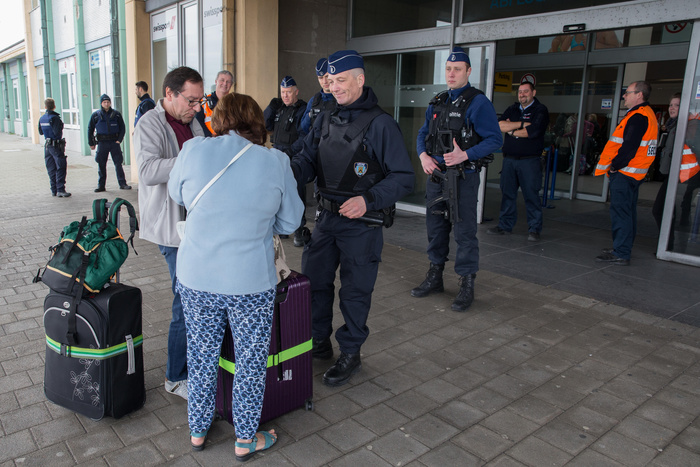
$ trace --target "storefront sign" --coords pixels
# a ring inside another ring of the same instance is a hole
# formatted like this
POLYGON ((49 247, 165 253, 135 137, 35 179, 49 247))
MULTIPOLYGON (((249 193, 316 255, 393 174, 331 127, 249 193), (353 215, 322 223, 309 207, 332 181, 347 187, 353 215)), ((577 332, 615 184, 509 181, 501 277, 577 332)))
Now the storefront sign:
POLYGON ((95 69, 100 68, 100 54, 99 50, 94 50, 96 51, 91 51, 89 54, 89 59, 90 67, 91 69, 95 69))
POLYGON ((601 104, 601 109, 604 110, 608 110, 612 108, 612 99, 602 99, 601 104))
POLYGON ((177 24, 177 20, 176 9, 172 9, 158 14, 152 15, 151 19, 152 31, 152 41, 156 42, 165 39, 165 38, 176 34, 177 24))
POLYGON ((204 0, 202 4, 202 27, 205 28, 222 24, 223 12, 222 0, 204 0))
POLYGON ((496 92, 511 93, 512 89, 512 80, 513 72, 496 72, 495 75, 494 91, 496 92))

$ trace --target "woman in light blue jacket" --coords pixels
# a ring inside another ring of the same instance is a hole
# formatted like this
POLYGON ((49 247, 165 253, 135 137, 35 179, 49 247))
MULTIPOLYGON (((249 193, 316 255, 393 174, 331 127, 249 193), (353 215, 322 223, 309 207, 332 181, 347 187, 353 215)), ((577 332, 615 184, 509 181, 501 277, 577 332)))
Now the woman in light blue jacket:
POLYGON ((262 110, 250 96, 232 93, 219 100, 212 118, 212 125, 219 136, 211 138, 197 137, 185 143, 170 174, 167 190, 174 201, 188 209, 186 235, 180 244, 177 260, 178 289, 182 298, 187 334, 188 396, 188 418, 193 450, 203 450, 207 432, 214 417, 218 362, 226 323, 230 324, 234 338, 237 358, 232 398, 233 417, 237 439, 235 446, 236 458, 244 462, 256 452, 270 447, 277 439, 274 431, 257 433, 263 398, 277 278, 274 263, 273 234, 291 234, 296 229, 304 207, 297 193, 297 185, 290 168, 289 158, 283 153, 263 146, 267 138, 262 110), (255 143, 208 189, 190 212, 190 206, 201 190, 249 142, 255 143))

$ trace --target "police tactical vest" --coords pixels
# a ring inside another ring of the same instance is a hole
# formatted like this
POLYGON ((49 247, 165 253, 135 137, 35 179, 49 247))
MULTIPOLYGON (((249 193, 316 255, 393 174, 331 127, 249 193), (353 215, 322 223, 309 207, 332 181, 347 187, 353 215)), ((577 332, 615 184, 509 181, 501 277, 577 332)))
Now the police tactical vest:
POLYGON ((298 139, 297 124, 295 117, 297 111, 300 106, 305 104, 304 100, 299 100, 291 106, 285 106, 278 111, 275 117, 274 130, 272 137, 272 142, 276 145, 290 145, 298 139))
POLYGON ((47 139, 57 140, 60 139, 60 136, 55 134, 51 125, 51 119, 58 115, 55 113, 48 112, 40 117, 39 123, 41 127, 43 135, 47 139))
POLYGON ((376 159, 367 154, 367 148, 363 143, 364 137, 372 121, 377 117, 385 113, 378 105, 373 108, 359 113, 352 123, 342 118, 335 112, 327 112, 322 115, 323 121, 321 136, 318 146, 318 156, 319 168, 317 172, 317 183, 320 193, 345 196, 357 196, 365 192, 385 177, 382 168, 376 159))
POLYGON ((336 102, 334 99, 328 100, 322 100, 322 94, 319 92, 314 96, 309 116, 310 120, 310 125, 313 126, 315 120, 320 113, 324 111, 330 111, 334 110, 336 106, 336 102))
POLYGON ((444 91, 433 98, 430 102, 432 106, 432 115, 429 124, 429 132, 425 139, 427 155, 441 155, 452 151, 452 139, 455 138, 461 150, 467 150, 480 142, 481 138, 473 129, 473 123, 465 123, 465 114, 473 98, 483 93, 479 90, 470 86, 461 93, 455 101, 449 101, 449 91, 444 91))
POLYGON ((103 111, 99 111, 98 120, 96 124, 96 131, 97 135, 108 135, 112 134, 117 135, 119 134, 119 128, 117 116, 117 111, 113 110, 108 114, 103 111))

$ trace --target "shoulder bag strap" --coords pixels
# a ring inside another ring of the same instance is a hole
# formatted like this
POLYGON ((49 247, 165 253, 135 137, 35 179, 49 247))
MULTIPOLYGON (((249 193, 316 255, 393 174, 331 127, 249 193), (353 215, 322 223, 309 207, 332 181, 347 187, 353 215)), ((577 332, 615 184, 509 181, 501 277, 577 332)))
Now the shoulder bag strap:
POLYGON ((202 189, 193 201, 188 210, 188 214, 192 212, 193 209, 199 200, 206 191, 224 174, 229 167, 249 149, 254 145, 250 142, 234 156, 228 164, 211 180, 202 189))

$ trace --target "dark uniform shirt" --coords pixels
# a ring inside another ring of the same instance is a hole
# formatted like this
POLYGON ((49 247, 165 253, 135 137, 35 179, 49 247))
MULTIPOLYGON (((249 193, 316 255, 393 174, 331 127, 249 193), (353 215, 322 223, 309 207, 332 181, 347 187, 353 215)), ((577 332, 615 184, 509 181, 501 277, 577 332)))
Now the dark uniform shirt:
POLYGON ((527 138, 522 137, 518 138, 506 133, 504 138, 503 151, 504 156, 520 158, 521 157, 540 156, 544 145, 544 136, 549 123, 549 115, 547 107, 540 103, 538 99, 534 98, 533 102, 526 108, 522 109, 520 103, 515 103, 507 108, 506 110, 498 120, 503 121, 509 120, 511 122, 529 122, 530 126, 524 127, 528 134, 527 138))

